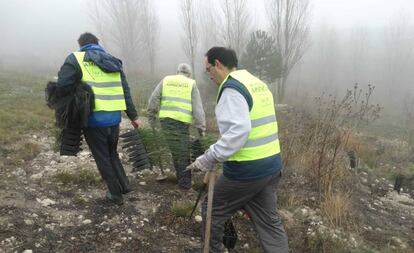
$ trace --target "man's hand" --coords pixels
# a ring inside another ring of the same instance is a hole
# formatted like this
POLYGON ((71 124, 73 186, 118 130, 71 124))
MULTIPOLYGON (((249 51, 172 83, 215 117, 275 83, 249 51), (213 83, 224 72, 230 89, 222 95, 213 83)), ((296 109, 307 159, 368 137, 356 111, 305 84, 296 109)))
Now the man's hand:
POLYGON ((138 127, 142 126, 142 121, 138 119, 134 120, 131 120, 131 125, 135 128, 140 128, 138 127))
POLYGON ((193 163, 188 166, 187 166, 185 171, 191 171, 195 172, 196 171, 208 171, 208 169, 203 166, 202 165, 198 160, 195 160, 193 163))
POLYGON ((188 166, 187 167, 185 171, 201 171, 206 172, 214 169, 214 164, 209 163, 205 158, 204 156, 199 156, 194 162, 188 166))

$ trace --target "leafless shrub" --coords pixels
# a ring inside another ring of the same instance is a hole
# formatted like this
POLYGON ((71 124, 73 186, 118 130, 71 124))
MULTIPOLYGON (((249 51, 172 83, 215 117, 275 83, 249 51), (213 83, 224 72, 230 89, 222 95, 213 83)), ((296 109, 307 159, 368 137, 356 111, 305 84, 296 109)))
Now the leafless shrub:
POLYGON ((343 98, 339 99, 335 96, 323 94, 319 97, 315 98, 314 106, 312 112, 300 116, 299 119, 293 121, 294 125, 286 132, 286 136, 282 139, 283 157, 285 161, 285 165, 289 164, 297 167, 308 176, 308 180, 315 186, 319 194, 319 202, 334 192, 334 186, 340 186, 348 174, 348 162, 346 148, 351 135, 354 132, 363 124, 366 124, 378 118, 381 108, 378 104, 374 105, 370 102, 375 87, 368 84, 368 90, 364 93, 356 84, 352 90, 348 90, 343 98))

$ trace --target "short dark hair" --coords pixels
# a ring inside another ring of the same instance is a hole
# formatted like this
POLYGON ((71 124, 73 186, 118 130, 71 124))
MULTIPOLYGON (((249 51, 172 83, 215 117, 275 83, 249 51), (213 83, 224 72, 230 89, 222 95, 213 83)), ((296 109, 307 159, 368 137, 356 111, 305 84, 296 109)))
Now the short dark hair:
POLYGON ((96 36, 91 33, 87 32, 86 32, 82 34, 81 34, 78 40, 79 46, 81 47, 88 44, 99 44, 99 40, 96 36))
POLYGON ((224 47, 211 47, 213 48, 209 49, 205 55, 207 58, 208 63, 212 64, 213 66, 215 65, 215 61, 216 59, 220 61, 224 66, 230 69, 231 69, 238 66, 238 60, 235 52, 233 49, 224 47))

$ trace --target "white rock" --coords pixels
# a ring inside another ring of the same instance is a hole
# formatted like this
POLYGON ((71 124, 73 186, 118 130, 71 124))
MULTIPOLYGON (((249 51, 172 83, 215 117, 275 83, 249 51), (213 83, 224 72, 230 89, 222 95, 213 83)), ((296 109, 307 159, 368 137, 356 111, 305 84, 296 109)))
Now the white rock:
POLYGON ((25 250, 21 253, 32 253, 34 252, 30 249, 26 249, 28 250, 25 250))
POLYGON ((89 219, 87 219, 82 222, 84 224, 89 224, 93 222, 89 219))
POLYGON ((145 222, 149 222, 149 219, 145 218, 143 219, 145 222))
POLYGON ((47 207, 47 206, 56 204, 57 203, 53 200, 47 198, 43 200, 42 200, 38 198, 36 198, 36 201, 40 203, 43 207, 47 207))
POLYGON ((17 176, 25 176, 26 174, 26 172, 21 168, 17 168, 16 170, 11 173, 17 176))
POLYGON ((32 179, 39 179, 43 177, 43 172, 39 172, 41 173, 34 174, 29 177, 32 179))
POLYGON ((143 186, 146 185, 146 182, 144 181, 140 182, 139 184, 143 186))
POLYGON ((32 220, 26 219, 24 221, 26 225, 33 225, 34 222, 32 220))
POLYGON ((78 154, 81 156, 87 156, 91 153, 90 152, 85 150, 86 151, 82 151, 78 154))
POLYGON ((308 211, 306 208, 302 208, 304 209, 301 209, 302 215, 307 215, 308 211))
POLYGON ((129 234, 133 233, 132 232, 132 229, 128 229, 127 232, 129 234))
POLYGON ((54 230, 55 225, 53 224, 46 224, 45 227, 46 228, 50 230, 54 230))
POLYGON ((199 215, 197 215, 193 218, 195 218, 195 221, 199 223, 202 222, 202 217, 199 215))

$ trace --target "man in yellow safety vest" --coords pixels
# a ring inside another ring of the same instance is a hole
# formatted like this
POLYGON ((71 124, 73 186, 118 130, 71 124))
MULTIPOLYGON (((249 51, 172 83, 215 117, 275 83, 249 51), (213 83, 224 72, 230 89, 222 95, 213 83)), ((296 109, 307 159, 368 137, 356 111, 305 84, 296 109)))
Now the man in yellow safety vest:
POLYGON ((156 87, 149 100, 147 112, 147 116, 152 126, 155 123, 157 114, 160 119, 161 126, 166 140, 172 155, 174 165, 179 189, 185 191, 191 189, 191 171, 183 171, 190 163, 189 138, 189 127, 191 123, 197 128, 200 135, 203 136, 205 131, 205 116, 199 91, 196 85, 195 80, 191 79, 192 70, 188 64, 183 63, 178 65, 177 74, 166 76, 156 87))
POLYGON ((127 193, 131 191, 127 177, 118 155, 117 150, 117 146, 119 134, 119 125, 121 121, 121 112, 125 111, 133 126, 136 128, 141 124, 136 110, 132 100, 129 88, 122 66, 122 62, 118 59, 109 54, 99 45, 97 37, 90 33, 83 33, 78 40, 80 50, 71 54, 67 57, 58 74, 58 81, 57 88, 63 91, 68 91, 74 89, 75 85, 81 81, 86 83, 91 87, 94 94, 94 107, 93 111, 88 118, 87 127, 83 129, 83 133, 97 165, 99 171, 108 188, 106 195, 106 200, 119 205, 123 205, 123 194, 127 193))
MULTIPOLYGON (((238 209, 243 209, 249 214, 258 234, 265 252, 272 252, 284 253, 288 252, 288 246, 287 237, 276 208, 276 189, 280 181, 282 165, 275 108, 273 97, 266 84, 245 70, 237 70, 237 56, 232 49, 221 47, 213 47, 206 54, 205 62, 207 71, 210 77, 219 87, 215 112, 221 137, 207 151, 188 167, 188 169, 205 171, 213 170, 215 163, 223 162, 223 174, 219 177, 214 190, 211 231, 210 252, 222 252, 223 225, 238 209)), ((206 198, 202 205, 203 224, 205 224, 207 201, 206 198)))

